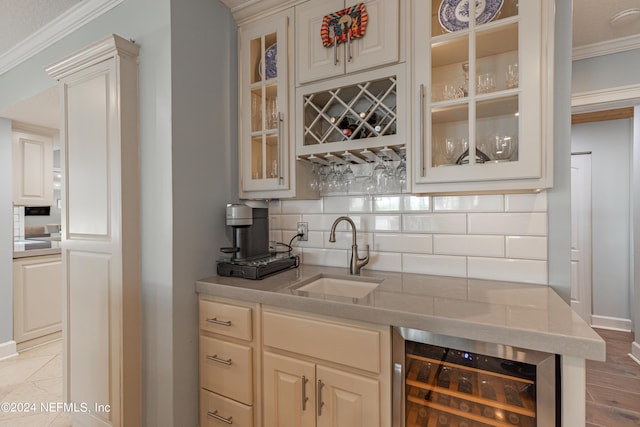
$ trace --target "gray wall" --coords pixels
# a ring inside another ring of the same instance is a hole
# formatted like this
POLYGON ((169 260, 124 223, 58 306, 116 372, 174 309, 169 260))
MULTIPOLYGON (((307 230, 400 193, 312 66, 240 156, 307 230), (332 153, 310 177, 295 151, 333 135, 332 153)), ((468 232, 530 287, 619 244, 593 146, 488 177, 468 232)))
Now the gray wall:
POLYGON ((635 335, 635 344, 632 349, 634 356, 640 360, 640 338, 638 334, 640 327, 640 106, 636 106, 634 110, 634 126, 633 161, 632 172, 633 176, 632 185, 632 202, 633 206, 632 213, 633 247, 633 258, 632 262, 634 279, 632 287, 632 317, 635 335))
POLYGON ((630 226, 630 194, 633 127, 632 119, 617 120, 582 124, 572 126, 572 151, 577 152, 592 152, 592 279, 593 315, 604 316, 630 320, 630 293, 631 289, 630 264, 631 231, 630 226))
POLYGON ((556 0, 555 41, 554 100, 554 186, 548 193, 548 252, 549 284, 566 302, 570 301, 571 284, 570 271, 571 220, 570 215, 570 137, 571 94, 569 82, 571 81, 571 40, 572 14, 571 3, 563 0, 556 0))
POLYGON ((143 417, 145 426, 197 426, 197 355, 195 314, 197 310, 193 280, 214 273, 218 247, 227 245, 221 223, 229 194, 237 194, 237 177, 231 169, 236 163, 231 146, 236 140, 235 96, 236 80, 234 71, 236 61, 235 24, 227 9, 217 0, 127 0, 117 7, 79 29, 14 69, 0 76, 0 109, 32 96, 56 84, 43 71, 47 65, 111 33, 135 40, 140 46, 139 70, 140 92, 142 289, 143 417))
POLYGON ((573 63, 572 90, 574 94, 640 84, 640 73, 637 72, 640 67, 640 49, 580 60, 573 63))
POLYGON ((237 99, 237 61, 236 26, 227 7, 217 1, 205 0, 193 0, 186 4, 182 1, 173 1, 171 9, 172 31, 171 43, 172 83, 172 99, 173 229, 173 374, 173 402, 181 401, 181 405, 175 407, 174 426, 196 426, 198 422, 198 353, 197 299, 194 289, 194 281, 215 274, 215 260, 220 253, 219 248, 230 244, 225 237, 225 205, 237 198, 237 185, 231 185, 236 175, 237 158, 232 155, 230 141, 237 141, 237 105, 229 101, 237 99), (184 82, 199 82, 190 85, 184 82))
POLYGON ((11 120, 0 118, 0 235, 0 258, 0 345, 13 340, 13 298, 12 294, 13 288, 12 272, 13 244, 13 221, 12 186, 12 137, 11 120))

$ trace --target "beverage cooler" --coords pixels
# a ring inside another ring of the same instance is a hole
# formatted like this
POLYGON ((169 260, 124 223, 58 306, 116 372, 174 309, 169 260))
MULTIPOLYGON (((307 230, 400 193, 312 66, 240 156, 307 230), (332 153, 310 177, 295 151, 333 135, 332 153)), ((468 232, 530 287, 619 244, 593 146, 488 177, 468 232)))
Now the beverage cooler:
POLYGON ((393 427, 515 427, 547 427, 560 425, 558 408, 559 388, 558 364, 555 355, 501 345, 437 335, 424 331, 397 327, 393 333, 394 384, 393 427))

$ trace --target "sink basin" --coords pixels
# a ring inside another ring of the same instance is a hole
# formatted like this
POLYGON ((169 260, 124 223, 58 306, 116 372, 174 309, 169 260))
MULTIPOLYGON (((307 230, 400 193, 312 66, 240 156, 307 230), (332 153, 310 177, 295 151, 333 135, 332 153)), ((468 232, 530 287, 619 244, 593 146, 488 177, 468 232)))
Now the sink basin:
POLYGON ((329 296, 353 299, 359 299, 364 298, 380 285, 383 279, 369 278, 362 278, 354 276, 337 276, 320 274, 296 286, 294 291, 297 293, 304 292, 309 294, 309 296, 329 296))

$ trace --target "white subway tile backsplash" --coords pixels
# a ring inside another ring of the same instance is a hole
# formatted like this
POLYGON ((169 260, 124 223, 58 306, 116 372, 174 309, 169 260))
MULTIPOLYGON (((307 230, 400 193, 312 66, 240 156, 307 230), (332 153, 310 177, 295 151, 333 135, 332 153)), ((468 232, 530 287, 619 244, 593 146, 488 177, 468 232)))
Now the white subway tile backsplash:
POLYGON ((446 211, 455 212, 504 212, 504 196, 500 195, 470 195, 468 196, 435 196, 433 202, 433 208, 434 212, 446 211))
POLYGON ((547 262, 538 260, 524 260, 504 258, 480 258, 468 257, 468 277, 473 278, 523 282, 543 284, 547 283, 547 262))
POLYGON ((304 263, 348 268, 352 241, 352 230, 348 223, 343 221, 336 228, 337 243, 328 242, 329 232, 336 218, 343 215, 349 216, 356 225, 360 255, 365 255, 365 245, 370 244, 370 262, 365 268, 370 269, 458 277, 527 282, 545 284, 547 280, 547 193, 533 194, 441 196, 387 195, 377 196, 334 196, 316 200, 293 201, 289 200, 269 202, 270 214, 271 240, 289 240, 295 235, 298 222, 307 222, 309 226, 308 242, 293 241, 294 250, 300 252, 304 263))
POLYGON ((505 212, 547 212, 547 192, 539 192, 541 193, 525 194, 515 194, 505 195, 505 212))
POLYGON ((280 215, 277 220, 281 229, 284 230, 289 230, 296 231, 298 222, 302 221, 302 215, 280 215))
POLYGON ((400 195, 395 195, 393 196, 379 196, 373 197, 373 210, 376 212, 390 212, 401 211, 403 208, 404 200, 404 196, 400 195))
POLYGON ((544 236, 547 232, 547 217, 546 213, 470 213, 468 216, 468 234, 475 234, 517 235, 533 235, 544 236))
POLYGON ((373 237, 373 249, 377 251, 418 253, 429 254, 433 253, 432 244, 433 235, 427 234, 385 233, 375 233, 373 237))
POLYGON ((431 255, 424 255, 404 253, 402 257, 403 267, 403 272, 411 273, 437 275, 461 277, 466 277, 466 257, 431 255))
MULTIPOLYGON (((364 266, 363 269, 368 269, 385 271, 402 272, 402 255, 399 253, 377 252, 370 252, 370 258, 369 263, 364 266)), ((359 254, 362 258, 366 253, 365 248, 359 249, 359 254)))
POLYGON ((503 236, 462 235, 434 235, 433 240, 433 250, 435 254, 450 255, 480 256, 493 257, 505 257, 505 242, 503 236))
POLYGON ((521 236, 506 236, 506 257, 511 258, 529 259, 538 260, 547 260, 547 237, 521 236))
POLYGON ((324 213, 336 213, 340 214, 353 213, 368 213, 372 212, 372 202, 370 197, 366 196, 339 196, 335 197, 324 197, 324 213))
POLYGON ((466 234, 466 214, 453 213, 451 214, 407 214, 403 215, 403 231, 414 233, 418 232, 425 233, 441 233, 466 234))
POLYGON ((374 218, 375 223, 374 226, 375 231, 401 231, 401 215, 375 215, 374 218))
POLYGON ((343 250, 308 248, 304 248, 302 252, 302 262, 307 264, 328 266, 337 267, 348 267, 349 263, 349 258, 348 251, 343 250))
POLYGON ((323 199, 316 200, 281 200, 281 214, 292 214, 317 213, 322 212, 323 199))
POLYGON ((282 209, 281 204, 283 203, 279 200, 269 200, 268 203, 269 215, 273 215, 280 214, 282 213, 282 209))
POLYGON ((431 196, 419 196, 405 195, 404 198, 404 211, 422 211, 426 212, 431 211, 431 196))

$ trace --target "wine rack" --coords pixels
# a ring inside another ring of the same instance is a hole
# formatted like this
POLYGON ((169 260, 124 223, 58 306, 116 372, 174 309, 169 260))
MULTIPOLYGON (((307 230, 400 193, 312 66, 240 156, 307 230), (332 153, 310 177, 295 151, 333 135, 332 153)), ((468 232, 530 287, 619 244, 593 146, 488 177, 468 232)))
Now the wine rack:
POLYGON ((310 156, 320 157, 328 154, 340 156, 347 151, 362 159, 371 162, 366 156, 367 151, 375 153, 386 147, 398 153, 406 143, 406 121, 405 68, 402 64, 305 86, 297 89, 297 121, 298 126, 297 153, 298 158, 306 159, 310 156))
MULTIPOLYGON (((406 427, 483 427, 487 426, 506 427, 532 427, 536 425, 535 382, 526 375, 508 374, 422 356, 413 354, 407 354, 406 395, 406 427)), ((508 361, 507 368, 514 367, 516 371, 527 365, 508 361)), ((472 356, 482 359, 481 354, 472 356)), ((469 354, 458 352, 463 355, 469 354)))

